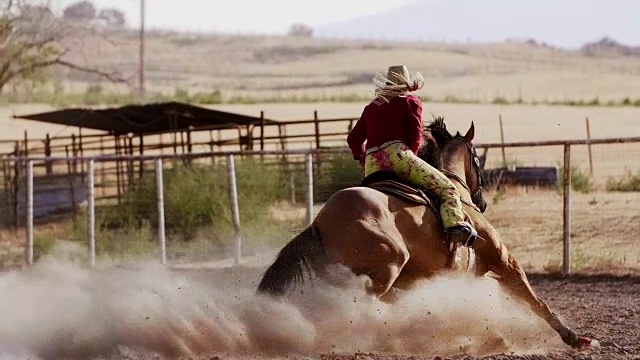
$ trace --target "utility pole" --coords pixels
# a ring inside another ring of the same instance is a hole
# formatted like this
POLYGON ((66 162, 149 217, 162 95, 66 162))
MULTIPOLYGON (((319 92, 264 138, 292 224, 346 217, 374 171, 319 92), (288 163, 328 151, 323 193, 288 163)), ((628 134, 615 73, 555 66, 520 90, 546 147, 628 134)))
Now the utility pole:
POLYGON ((140 22, 141 20, 140 29, 140 42, 139 65, 139 90, 140 96, 145 96, 145 75, 144 71, 145 67, 144 61, 145 49, 145 0, 140 0, 140 22))

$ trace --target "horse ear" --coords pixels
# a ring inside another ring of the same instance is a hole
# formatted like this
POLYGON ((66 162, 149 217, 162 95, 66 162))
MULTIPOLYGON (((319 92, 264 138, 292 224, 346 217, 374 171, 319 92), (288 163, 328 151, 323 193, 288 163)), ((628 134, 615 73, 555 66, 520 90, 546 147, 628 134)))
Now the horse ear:
POLYGON ((471 143, 474 137, 475 133, 475 128, 473 120, 471 124, 471 125, 464 137, 467 142, 471 143))

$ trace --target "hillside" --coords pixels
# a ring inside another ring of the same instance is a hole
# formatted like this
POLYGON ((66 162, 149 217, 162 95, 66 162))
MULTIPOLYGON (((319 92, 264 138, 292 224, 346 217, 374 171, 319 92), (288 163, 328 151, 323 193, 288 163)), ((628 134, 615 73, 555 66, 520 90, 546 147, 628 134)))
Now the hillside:
POLYGON ((625 0, 481 0, 422 0, 384 13, 315 27, 319 36, 346 38, 408 39, 455 41, 460 42, 499 42, 509 39, 533 39, 557 46, 576 49, 585 43, 595 41, 604 37, 610 37, 628 45, 640 45, 640 2, 625 0))
MULTIPOLYGON (((272 100, 284 97, 308 97, 328 100, 367 97, 372 93, 371 80, 375 72, 384 71, 389 64, 406 63, 412 71, 421 71, 427 83, 420 95, 438 100, 490 102, 496 98, 543 102, 573 99, 590 101, 597 97, 601 100, 640 99, 640 58, 610 51, 571 51, 558 49, 534 42, 507 42, 491 44, 456 44, 432 42, 418 42, 352 41, 308 38, 206 35, 190 35, 166 32, 153 32, 147 36, 145 68, 149 89, 168 92, 213 92, 219 90, 225 98, 246 97, 272 100)), ((138 67, 138 41, 136 33, 113 32, 68 40, 74 50, 68 54, 82 64, 119 71, 136 83, 138 67)), ((64 92, 81 91, 86 84, 95 84, 93 78, 64 71, 59 74, 64 80, 64 92)))

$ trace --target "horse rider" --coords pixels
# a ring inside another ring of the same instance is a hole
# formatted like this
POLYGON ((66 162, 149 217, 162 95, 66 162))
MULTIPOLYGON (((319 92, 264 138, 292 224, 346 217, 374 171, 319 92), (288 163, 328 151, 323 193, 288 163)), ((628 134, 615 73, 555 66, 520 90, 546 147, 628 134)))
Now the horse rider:
POLYGON ((361 116, 347 137, 347 142, 351 150, 354 160, 358 160, 363 167, 365 177, 379 170, 393 171, 403 179, 425 189, 430 190, 441 197, 440 215, 449 240, 463 245, 472 244, 477 237, 477 231, 465 218, 459 193, 453 183, 438 170, 424 161, 416 155, 422 143, 423 134, 422 105, 420 98, 411 93, 424 87, 424 80, 421 74, 417 72, 411 79, 406 65, 396 65, 388 68, 386 77, 378 73, 373 81, 375 86, 375 98, 365 107, 361 116))

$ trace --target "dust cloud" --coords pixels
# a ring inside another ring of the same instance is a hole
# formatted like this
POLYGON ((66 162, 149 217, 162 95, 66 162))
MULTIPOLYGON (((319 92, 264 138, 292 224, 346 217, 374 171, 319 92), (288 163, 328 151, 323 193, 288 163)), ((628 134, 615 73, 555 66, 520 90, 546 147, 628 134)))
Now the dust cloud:
POLYGON ((511 302, 492 279, 477 280, 467 276, 443 277, 424 282, 418 289, 399 295, 398 303, 392 306, 374 301, 359 291, 367 279, 347 276, 344 269, 336 269, 335 275, 348 289, 339 288, 333 283, 310 283, 294 291, 286 302, 255 295, 255 286, 263 269, 251 270, 245 281, 226 273, 218 276, 203 274, 198 277, 187 272, 173 271, 153 262, 137 263, 133 266, 100 266, 91 270, 67 257, 44 258, 31 269, 0 275, 0 359, 50 359, 57 358, 110 359, 218 355, 224 358, 237 358, 297 355, 316 356, 320 353, 384 352, 397 354, 448 355, 463 353, 479 355, 504 352, 537 353, 562 345, 554 332, 526 308, 511 302))

